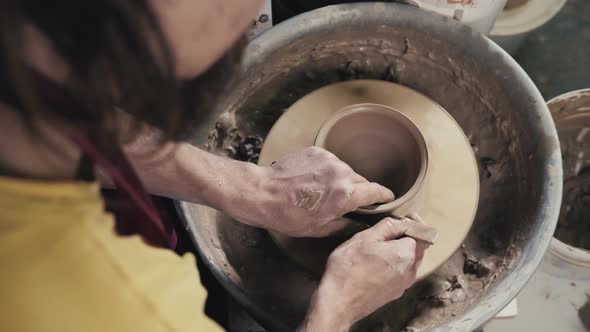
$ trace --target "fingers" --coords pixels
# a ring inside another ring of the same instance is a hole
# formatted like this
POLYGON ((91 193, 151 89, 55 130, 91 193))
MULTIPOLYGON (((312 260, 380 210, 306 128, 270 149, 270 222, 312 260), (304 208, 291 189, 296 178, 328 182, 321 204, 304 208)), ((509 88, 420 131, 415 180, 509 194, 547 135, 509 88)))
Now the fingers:
POLYGON ((402 256, 405 256, 413 264, 416 260, 416 252, 419 241, 409 237, 403 237, 399 239, 386 244, 396 247, 398 251, 401 250, 402 252, 402 256))
POLYGON ((346 209, 345 213, 353 211, 359 207, 371 205, 377 203, 386 203, 394 200, 394 195, 392 191, 376 183, 371 183, 364 177, 356 172, 347 164, 342 161, 335 155, 321 148, 315 147, 309 147, 303 152, 311 160, 315 160, 314 165, 323 165, 321 169, 323 173, 317 177, 325 179, 329 187, 344 183, 345 187, 349 187, 344 196, 348 198, 345 204, 346 209))
POLYGON ((415 222, 408 218, 400 220, 392 218, 385 218, 370 229, 364 232, 370 233, 370 236, 375 236, 376 240, 386 241, 385 245, 390 247, 392 253, 395 253, 395 258, 404 257, 408 260, 411 265, 411 269, 415 272, 417 271, 423 259, 425 252, 430 246, 427 242, 414 239, 410 237, 403 237, 415 222))
POLYGON ((417 241, 408 237, 404 237, 397 240, 381 243, 385 249, 385 252, 392 267, 399 273, 403 275, 413 282, 417 269, 417 262, 418 258, 416 255, 416 251, 417 241))
POLYGON ((410 219, 424 224, 425 223, 423 219, 420 217, 418 213, 414 212, 407 214, 406 218, 410 218, 410 219))
POLYGON ((410 282, 407 286, 410 287, 416 280, 416 276, 423 259, 425 251, 429 245, 422 241, 407 237, 402 237, 400 239, 383 243, 384 246, 389 253, 393 262, 398 262, 396 266, 398 267, 400 272, 404 273, 410 282))
POLYGON ((351 212, 355 210, 360 207, 369 206, 376 203, 385 203, 393 201, 395 197, 392 191, 376 183, 367 182, 365 183, 355 183, 353 189, 352 193, 349 199, 347 206, 347 212, 351 212))
MULTIPOLYGON (((431 244, 425 241, 417 240, 415 248, 415 257, 414 270, 417 271, 423 259, 425 252, 430 246, 431 244)), ((410 219, 412 223, 418 223, 425 224, 422 218, 416 213, 410 213, 403 219, 410 219)))
POLYGON ((404 221, 392 218, 386 218, 377 223, 376 225, 365 231, 370 236, 379 241, 388 241, 396 239, 404 235, 407 230, 411 227, 412 221, 404 221))
POLYGON ((416 271, 421 264, 424 257, 425 251, 429 248, 428 244, 422 241, 417 241, 416 245, 415 254, 416 256, 414 266, 414 268, 416 271))
MULTIPOLYGON (((390 244, 394 244, 396 248, 391 250, 399 250, 399 248, 407 248, 409 245, 409 249, 413 250, 412 254, 413 258, 412 270, 415 275, 424 258, 425 252, 430 246, 428 242, 420 240, 415 239, 411 237, 403 237, 398 240, 387 242, 386 241, 386 245, 390 244)), ((410 229, 415 221, 409 221, 410 225, 409 227, 410 229)), ((407 218, 403 218, 402 222, 408 220, 407 218)))

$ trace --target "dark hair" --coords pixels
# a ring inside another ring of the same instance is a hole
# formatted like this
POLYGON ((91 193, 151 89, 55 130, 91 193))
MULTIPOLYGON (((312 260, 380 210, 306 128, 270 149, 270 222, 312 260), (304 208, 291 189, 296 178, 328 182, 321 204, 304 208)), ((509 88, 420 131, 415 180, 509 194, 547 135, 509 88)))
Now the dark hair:
MULTIPOLYGON (((14 107, 30 125, 35 115, 43 113, 65 119, 70 123, 82 129, 92 138, 110 144, 104 140, 113 137, 120 140, 115 105, 133 115, 136 119, 161 129, 165 140, 178 140, 186 137, 197 123, 202 121, 216 100, 217 92, 226 85, 230 73, 238 65, 241 53, 237 47, 222 58, 207 71, 191 81, 179 82, 174 78, 172 56, 166 40, 151 8, 145 0, 52 0, 0 0, 0 99, 14 107), (31 69, 25 61, 23 46, 23 28, 28 21, 38 28, 52 43, 57 52, 69 66, 72 74, 61 87, 81 108, 48 107, 41 102, 31 69)), ((137 132, 140 126, 135 126, 133 132, 137 132)))

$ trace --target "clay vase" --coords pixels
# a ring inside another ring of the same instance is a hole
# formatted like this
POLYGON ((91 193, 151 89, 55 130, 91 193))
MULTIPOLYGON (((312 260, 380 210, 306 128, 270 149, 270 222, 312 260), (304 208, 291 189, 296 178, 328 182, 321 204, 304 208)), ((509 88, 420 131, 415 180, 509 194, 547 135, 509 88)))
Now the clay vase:
POLYGON ((425 204, 422 190, 428 167, 428 151, 425 139, 415 123, 402 113, 391 107, 379 104, 367 103, 360 103, 345 107, 333 114, 322 124, 315 138, 314 145, 328 150, 351 167, 354 171, 370 181, 381 184, 394 192, 396 200, 360 208, 343 218, 345 222, 349 222, 349 226, 339 233, 323 239, 309 238, 293 239, 274 232, 270 232, 271 237, 292 259, 318 276, 322 274, 328 255, 340 244, 356 233, 377 222, 388 215, 399 218, 416 213, 420 216, 420 210, 425 204))
POLYGON ((266 165, 288 154, 312 145, 321 147, 333 153, 359 174, 392 190, 396 197, 394 201, 381 203, 360 208, 342 217, 348 226, 339 233, 326 238, 292 238, 274 231, 268 232, 281 251, 300 266, 320 276, 323 271, 327 257, 336 247, 354 234, 371 226, 389 216, 400 218, 408 216, 418 219, 430 226, 429 230, 406 235, 433 244, 428 250, 417 273, 419 279, 426 277, 451 256, 463 241, 473 221, 478 201, 478 180, 477 167, 473 152, 466 137, 452 117, 440 106, 428 98, 410 89, 393 83, 374 80, 356 80, 330 85, 311 92, 289 108, 275 124, 266 138, 260 157, 260 163, 266 165))
POLYGON ((363 103, 346 107, 333 115, 322 125, 315 140, 315 145, 323 148, 333 153, 352 168, 357 173, 363 176, 369 181, 378 183, 393 191, 396 197, 394 201, 360 208, 354 212, 361 214, 375 214, 390 213, 394 216, 402 217, 419 211, 421 207, 421 197, 420 193, 428 167, 428 149, 424 138, 417 126, 407 117, 400 112, 388 106, 368 103, 363 103))

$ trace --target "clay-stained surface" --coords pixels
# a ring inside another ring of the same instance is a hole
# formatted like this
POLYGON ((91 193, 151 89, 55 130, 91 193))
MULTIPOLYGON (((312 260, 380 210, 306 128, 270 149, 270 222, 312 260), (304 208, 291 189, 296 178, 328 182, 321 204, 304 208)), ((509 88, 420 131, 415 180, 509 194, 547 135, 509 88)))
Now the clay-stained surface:
MULTIPOLYGON (((537 166, 536 159, 545 159, 551 152, 539 148, 539 142, 532 142, 521 132, 529 125, 514 117, 527 109, 515 109, 512 101, 522 97, 506 87, 497 72, 431 36, 414 30, 390 29, 381 25, 369 34, 346 30, 328 33, 301 41, 296 40, 278 51, 245 75, 245 79, 225 106, 227 110, 213 131, 207 146, 213 152, 225 154, 228 148, 236 144, 235 135, 264 137, 281 114, 294 102, 311 91, 334 82, 355 79, 382 79, 408 86, 430 97, 446 109, 462 127, 470 141, 478 162, 480 174, 480 200, 476 220, 464 244, 449 261, 431 276, 410 289, 403 298, 383 308, 359 324, 356 329, 362 331, 421 331, 457 316, 477 303, 500 280, 504 278, 519 255, 527 234, 532 227, 530 217, 539 207, 526 203, 538 193, 532 188, 539 188, 532 180, 547 170, 537 166)), ((268 315, 279 318, 290 330, 302 319, 310 295, 317 284, 317 277, 292 264, 276 247, 265 231, 241 225, 212 210, 192 205, 189 212, 213 223, 208 229, 211 246, 218 248, 208 259, 218 262, 224 261, 223 272, 232 280, 268 315)))

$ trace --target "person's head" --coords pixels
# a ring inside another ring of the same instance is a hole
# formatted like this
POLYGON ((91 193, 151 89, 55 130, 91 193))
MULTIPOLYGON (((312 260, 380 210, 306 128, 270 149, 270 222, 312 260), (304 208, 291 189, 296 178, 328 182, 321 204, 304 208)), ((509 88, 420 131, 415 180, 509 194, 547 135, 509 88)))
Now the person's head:
POLYGON ((179 139, 186 136, 198 121, 203 119, 232 75, 238 67, 245 31, 254 18, 261 0, 56 0, 1 0, 0 5, 0 101, 12 105, 28 123, 39 117, 58 119, 94 137, 118 134, 115 106, 127 111, 137 119, 161 129, 165 139, 179 139), (39 92, 30 74, 33 70, 58 83, 81 105, 83 109, 48 109, 38 101, 39 92))

